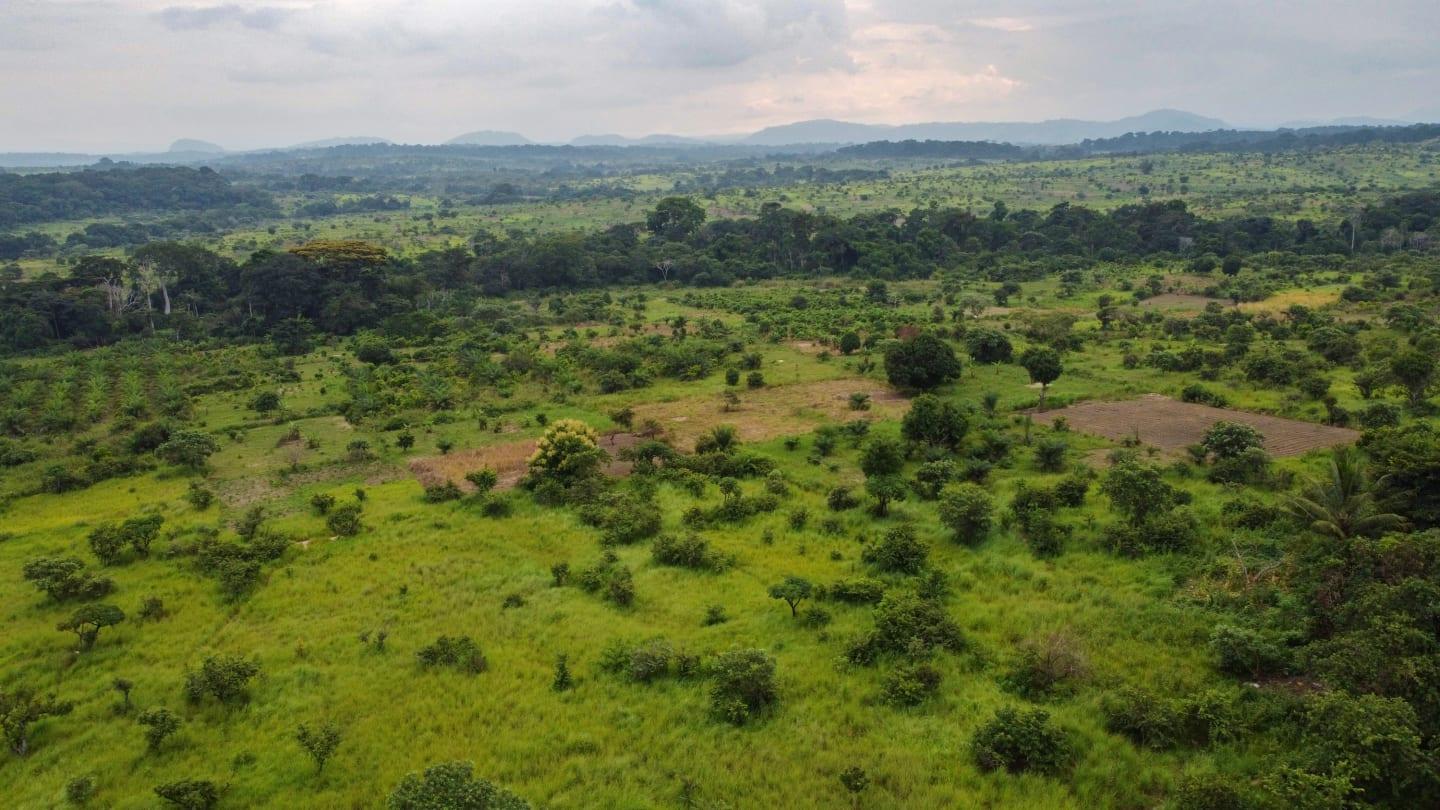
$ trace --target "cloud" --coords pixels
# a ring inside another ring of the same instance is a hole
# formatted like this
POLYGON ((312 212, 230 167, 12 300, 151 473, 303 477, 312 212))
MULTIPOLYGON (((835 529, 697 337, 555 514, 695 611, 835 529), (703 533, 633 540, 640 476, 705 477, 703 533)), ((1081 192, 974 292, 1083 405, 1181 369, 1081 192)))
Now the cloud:
POLYGON ((1341 0, 1209 0, 694 0, 0 0, 0 107, 6 110, 0 149, 154 148, 186 135, 242 147, 308 140, 351 130, 428 143, 479 128, 517 130, 536 138, 561 139, 589 131, 707 133, 740 131, 807 118, 834 117, 881 123, 927 120, 1030 120, 1049 117, 1114 118, 1164 106, 1189 109, 1243 124, 1356 115, 1402 117, 1424 104, 1440 81, 1440 55, 1431 34, 1440 28, 1440 4, 1432 0, 1375 0, 1363 15, 1341 0))
POLYGON ((237 4, 226 4, 213 6, 173 6, 162 9, 157 16, 167 28, 178 31, 203 30, 222 25, 237 24, 246 28, 268 31, 278 28, 294 11, 278 7, 261 7, 247 8, 237 4))

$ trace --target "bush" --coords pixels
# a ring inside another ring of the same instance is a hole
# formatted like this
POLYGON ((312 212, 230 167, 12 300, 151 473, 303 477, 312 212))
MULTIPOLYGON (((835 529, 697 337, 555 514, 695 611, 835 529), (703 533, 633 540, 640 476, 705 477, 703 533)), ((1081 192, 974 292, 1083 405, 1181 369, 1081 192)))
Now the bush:
POLYGON ((1040 639, 1029 641, 1021 645, 1016 662, 1002 680, 1002 685, 1008 690, 1028 699, 1038 699, 1055 695, 1069 688, 1088 674, 1088 668, 1083 654, 1072 637, 1063 633, 1055 633, 1040 639))
POLYGON ((991 530, 995 505, 992 496, 978 485, 971 482, 946 486, 940 493, 939 512, 941 522, 950 529, 957 541, 972 546, 977 545, 984 540, 991 530))
POLYGON ((862 559, 883 571, 908 574, 917 574, 925 567, 928 553, 928 546, 916 537, 913 527, 905 524, 891 529, 884 534, 880 540, 867 546, 862 553, 862 559))
POLYGON ((756 649, 742 649, 721 653, 711 667, 714 683, 711 689, 712 715, 736 725, 743 725, 774 706, 778 699, 775 681, 775 661, 763 651, 756 649))
POLYGON ((80 559, 72 557, 57 558, 40 558, 27 562, 23 568, 23 577, 56 602, 97 599, 114 591, 114 582, 110 578, 97 576, 87 571, 85 565, 80 559))
POLYGON ((1189 775, 1183 779, 1175 793, 1174 804, 1176 810, 1249 810, 1255 805, 1228 778, 1218 774, 1189 775))
POLYGON ((1292 653, 1286 645, 1284 637, 1275 631, 1228 625, 1219 625, 1212 631, 1209 641, 1210 647, 1217 657, 1219 670, 1235 676, 1256 679, 1268 676, 1285 674, 1291 669, 1292 653))
POLYGON ((221 791, 213 782, 205 780, 184 779, 156 786, 153 790, 157 796, 182 810, 209 810, 217 805, 221 791))
POLYGON ((442 635, 431 644, 421 648, 416 654, 420 664, 424 667, 449 667, 471 674, 483 673, 488 667, 488 662, 477 644, 468 636, 451 637, 442 635))
POLYGON ((849 487, 836 487, 831 489, 827 496, 827 507, 833 511, 843 511, 855 508, 859 505, 859 500, 852 495, 849 487))
POLYGON ((1108 531, 1109 544, 1114 551, 1126 556, 1136 557, 1151 553, 1164 553, 1185 551, 1197 543, 1199 536, 1199 525, 1189 511, 1176 509, 1150 516, 1138 525, 1120 525, 1111 527, 1108 531))
POLYGON ((428 503, 441 503, 460 499, 463 494, 459 487, 454 482, 447 479, 440 483, 432 484, 424 486, 423 500, 428 503))
POLYGON ((1061 770, 1071 758, 1071 746, 1064 733, 1054 727, 1047 712, 1040 710, 1023 711, 1012 708, 999 709, 991 721, 977 731, 971 743, 972 755, 976 764, 983 770, 990 771, 1002 768, 1013 773, 1034 771, 1049 774, 1061 770))
POLYGON ((964 648, 965 640, 958 626, 937 601, 922 598, 917 594, 901 592, 886 594, 875 610, 875 624, 873 630, 853 643, 846 654, 851 663, 862 664, 872 663, 883 653, 899 653, 910 654, 938 649, 958 652, 964 648))
POLYGON ((350 537, 358 534, 364 528, 361 520, 362 506, 358 503, 350 503, 335 509, 326 517, 326 528, 338 537, 350 537))
POLYGON ((839 579, 826 588, 824 592, 826 598, 834 601, 852 604, 876 604, 881 601, 885 593, 885 584, 879 580, 867 578, 839 579))
POLYGON ((261 669, 258 663, 237 656, 224 655, 207 657, 198 670, 187 673, 184 687, 187 698, 192 702, 198 702, 209 696, 222 703, 232 703, 241 702, 247 698, 247 687, 249 682, 260 674, 261 669))
POLYGON ((888 703, 898 706, 916 706, 938 693, 942 678, 940 671, 928 662, 904 663, 896 667, 885 679, 883 686, 883 699, 888 703))
POLYGON ((449 762, 428 767, 423 774, 409 773, 389 796, 386 803, 387 810, 529 810, 529 803, 485 780, 473 776, 473 764, 465 762, 449 762))
POLYGON ((723 556, 712 550, 707 541, 693 533, 683 537, 672 535, 662 535, 656 538, 652 546, 652 557, 657 564, 683 567, 700 570, 723 570, 727 563, 723 556))

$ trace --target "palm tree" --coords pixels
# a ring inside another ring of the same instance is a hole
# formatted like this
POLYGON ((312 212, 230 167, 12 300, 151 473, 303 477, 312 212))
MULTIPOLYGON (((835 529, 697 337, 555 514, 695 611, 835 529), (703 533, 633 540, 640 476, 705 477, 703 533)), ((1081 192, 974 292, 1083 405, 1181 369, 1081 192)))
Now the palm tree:
POLYGON ((1328 479, 1314 480, 1307 485, 1301 494, 1290 497, 1286 505, 1289 514, 1308 525, 1316 533, 1342 540, 1360 536, 1372 536, 1390 530, 1402 529, 1407 523, 1400 515, 1380 511, 1384 505, 1376 500, 1373 489, 1384 481, 1371 482, 1366 474, 1365 466, 1352 448, 1337 448, 1332 455, 1328 479))

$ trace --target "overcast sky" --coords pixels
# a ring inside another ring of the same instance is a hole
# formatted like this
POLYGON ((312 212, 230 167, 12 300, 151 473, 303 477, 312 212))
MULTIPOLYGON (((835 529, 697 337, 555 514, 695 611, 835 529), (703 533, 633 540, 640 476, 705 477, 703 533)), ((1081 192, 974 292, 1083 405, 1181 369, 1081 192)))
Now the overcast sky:
POLYGON ((936 0, 264 0, 260 2, 178 3, 161 0, 0 0, 0 151, 160 149, 179 137, 203 138, 234 149, 272 146, 334 136, 374 136, 430 144, 476 129, 515 130, 537 140, 560 140, 587 133, 719 134, 820 117, 879 123, 949 120, 1034 120, 1053 117, 1108 119, 1171 106, 1245 125, 1355 115, 1440 118, 1440 0, 1376 0, 1366 3, 1325 0, 1012 0, 1003 3, 936 0))

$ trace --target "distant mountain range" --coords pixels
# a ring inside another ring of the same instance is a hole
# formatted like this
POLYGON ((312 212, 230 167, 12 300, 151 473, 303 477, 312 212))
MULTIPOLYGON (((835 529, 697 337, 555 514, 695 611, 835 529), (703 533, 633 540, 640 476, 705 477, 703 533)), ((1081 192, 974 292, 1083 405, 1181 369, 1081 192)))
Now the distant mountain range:
POLYGON ((534 142, 520 134, 514 132, 490 130, 480 130, 455 137, 444 143, 448 145, 483 146, 506 146, 529 145, 534 142))
POLYGON ((780 145, 802 143, 860 143, 886 140, 1000 141, 1021 145, 1054 145, 1075 143, 1088 139, 1114 137, 1131 132, 1173 131, 1202 132, 1229 128, 1225 121, 1178 110, 1158 110, 1112 121, 1090 121, 1071 119, 1057 119, 1038 122, 939 122, 896 125, 872 125, 822 119, 766 128, 743 138, 740 142, 762 145, 780 145))
MULTIPOLYGON (((935 122, 894 125, 868 124, 827 119, 816 119, 769 127, 750 134, 695 137, 656 133, 635 138, 616 134, 588 134, 563 142, 536 142, 517 132, 479 129, 450 139, 444 145, 482 147, 532 146, 617 147, 749 147, 757 150, 789 146, 807 151, 882 141, 987 141, 1025 146, 1054 146, 1124 136, 1130 133, 1203 133, 1234 128, 1225 121, 1176 109, 1164 109, 1109 121, 1055 119, 1036 122, 935 122)), ((0 153, 0 167, 25 168, 86 166, 105 159, 138 163, 199 164, 230 156, 357 146, 396 145, 388 139, 371 136, 351 136, 309 141, 282 148, 231 151, 211 142, 187 138, 175 141, 166 152, 82 154, 70 153, 0 153)), ((1417 112, 1406 121, 1361 116, 1321 121, 1288 121, 1277 128, 1302 129, 1309 127, 1374 127, 1403 126, 1414 122, 1440 120, 1440 109, 1417 112)), ((1272 127, 1251 127, 1255 131, 1274 131, 1272 127)))

